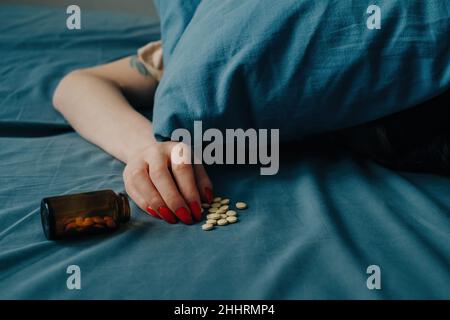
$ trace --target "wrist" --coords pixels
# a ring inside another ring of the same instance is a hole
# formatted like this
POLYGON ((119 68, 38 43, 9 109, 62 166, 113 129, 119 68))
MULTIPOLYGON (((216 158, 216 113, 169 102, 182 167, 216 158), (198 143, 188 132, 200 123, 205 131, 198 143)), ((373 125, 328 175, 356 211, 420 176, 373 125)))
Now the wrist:
POLYGON ((149 141, 138 143, 129 144, 124 152, 124 157, 125 163, 128 163, 133 159, 137 157, 137 155, 142 153, 146 150, 157 147, 156 146, 157 142, 158 141, 154 140, 153 141, 149 141))
POLYGON ((153 134, 152 126, 151 122, 140 114, 136 112, 132 112, 130 115, 131 118, 126 120, 126 128, 122 128, 125 135, 123 135, 121 140, 123 160, 125 163, 129 163, 138 153, 142 153, 143 150, 151 148, 156 146, 157 142, 153 134))

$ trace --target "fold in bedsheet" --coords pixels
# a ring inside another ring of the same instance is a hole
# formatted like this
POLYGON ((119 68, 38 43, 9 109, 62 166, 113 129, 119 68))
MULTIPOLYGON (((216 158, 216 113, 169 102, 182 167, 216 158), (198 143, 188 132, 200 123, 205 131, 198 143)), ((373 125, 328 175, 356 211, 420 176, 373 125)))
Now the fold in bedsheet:
POLYGON ((96 12, 90 12, 82 9, 81 14, 82 23, 81 30, 68 30, 66 26, 67 15, 64 8, 56 9, 46 9, 42 7, 0 5, 0 55, 1 59, 0 66, 0 121, 9 121, 63 123, 64 119, 55 112, 51 106, 51 98, 55 87, 63 75, 74 69, 91 66, 114 60, 127 55, 136 54, 137 49, 150 41, 160 39, 159 23, 154 19, 144 16, 96 12))
POLYGON ((170 225, 141 213, 133 203, 131 223, 115 234, 76 241, 46 242, 40 225, 39 200, 45 196, 111 188, 123 192, 122 164, 75 134, 51 108, 51 89, 62 74, 73 68, 109 60, 133 52, 144 43, 157 37, 157 27, 141 18, 124 16, 117 19, 99 13, 85 14, 85 30, 76 37, 59 28, 64 12, 26 7, 0 6, 0 50, 1 56, 0 133, 0 299, 101 299, 108 298, 131 299, 275 299, 328 298, 332 299, 427 298, 450 299, 450 180, 442 177, 394 172, 326 145, 303 147, 282 154, 279 175, 261 177, 257 167, 220 167, 208 168, 216 188, 216 193, 249 203, 238 224, 207 233, 198 226, 170 225), (73 263, 81 267, 81 290, 68 290, 66 268, 73 263), (368 290, 366 268, 373 264, 381 266, 381 290, 368 290))

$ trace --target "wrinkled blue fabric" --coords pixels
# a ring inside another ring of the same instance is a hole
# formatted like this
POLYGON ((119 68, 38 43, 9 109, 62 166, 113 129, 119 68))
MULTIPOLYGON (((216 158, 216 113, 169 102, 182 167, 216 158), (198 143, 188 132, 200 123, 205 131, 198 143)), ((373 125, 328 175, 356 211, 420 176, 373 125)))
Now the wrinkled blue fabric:
POLYGON ((2 5, 0 13, 2 19, 0 40, 2 41, 0 48, 2 52, 0 76, 0 121, 40 122, 45 123, 60 124, 65 123, 64 119, 52 108, 51 99, 54 89, 63 76, 72 70, 107 62, 129 55, 136 54, 136 50, 150 41, 160 39, 159 27, 155 18, 152 23, 148 18, 133 15, 96 12, 92 13, 81 8, 82 30, 68 30, 66 26, 66 20, 68 16, 64 8, 57 10, 44 10, 35 6, 15 7, 2 5))
POLYGON ((162 18, 162 36, 165 46, 167 63, 164 77, 157 91, 155 107, 155 133, 159 139, 169 139, 174 129, 182 127, 193 131, 193 121, 202 119, 204 128, 280 128, 281 140, 287 141, 365 122, 412 107, 444 91, 450 85, 450 51, 448 43, 450 28, 450 2, 446 0, 414 1, 406 0, 393 1, 389 0, 375 1, 381 10, 381 30, 369 30, 366 24, 368 18, 367 9, 374 1, 248 0, 211 0, 202 2, 194 1, 156 1, 162 18))
POLYGON ((307 149, 295 147, 282 157, 279 175, 261 177, 257 167, 207 167, 217 194, 248 202, 249 206, 237 224, 205 233, 199 226, 170 225, 145 215, 132 203, 132 220, 115 234, 73 241, 53 242, 45 240, 40 223, 39 206, 42 197, 104 189, 124 190, 122 179, 123 164, 75 134, 51 107, 51 89, 63 74, 75 68, 109 61, 135 52, 138 47, 159 37, 158 28, 145 17, 83 12, 83 31, 75 34, 65 30, 64 10, 0 5, 0 76, 0 299, 348 299, 425 298, 450 299, 450 180, 442 177, 394 172, 339 150, 321 147, 307 149), (370 265, 380 265, 382 290, 368 290, 366 269, 370 265), (69 290, 66 285, 68 265, 78 265, 81 270, 81 290, 69 290))

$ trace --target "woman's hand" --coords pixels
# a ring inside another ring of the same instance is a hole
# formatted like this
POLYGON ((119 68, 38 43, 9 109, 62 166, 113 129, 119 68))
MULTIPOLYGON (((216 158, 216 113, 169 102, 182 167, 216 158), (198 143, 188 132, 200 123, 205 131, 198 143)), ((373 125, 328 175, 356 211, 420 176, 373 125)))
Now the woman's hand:
POLYGON ((169 223, 177 223, 177 218, 186 224, 191 224, 202 219, 201 198, 205 202, 211 203, 213 196, 211 182, 202 165, 193 165, 184 161, 180 161, 172 156, 172 149, 180 144, 176 142, 154 142, 127 157, 127 164, 124 170, 123 175, 126 190, 128 194, 142 210, 146 211, 154 217, 163 219, 169 223))
POLYGON ((140 208, 158 218, 162 218, 170 223, 175 223, 178 219, 188 224, 201 219, 200 198, 207 202, 212 202, 212 185, 202 165, 179 164, 171 160, 171 149, 179 143, 171 142, 158 143, 153 136, 153 130, 151 122, 135 110, 131 105, 145 107, 152 99, 158 82, 152 77, 137 71, 133 66, 136 62, 132 56, 108 64, 76 71, 64 77, 54 94, 54 105, 82 136, 126 164, 123 176, 127 192, 140 208))

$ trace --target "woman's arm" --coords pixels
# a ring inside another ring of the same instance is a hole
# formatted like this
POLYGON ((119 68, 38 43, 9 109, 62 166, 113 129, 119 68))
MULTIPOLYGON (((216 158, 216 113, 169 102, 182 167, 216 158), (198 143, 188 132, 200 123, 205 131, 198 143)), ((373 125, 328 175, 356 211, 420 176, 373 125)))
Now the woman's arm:
POLYGON ((161 217, 172 224, 176 222, 175 216, 186 223, 192 223, 192 216, 198 220, 201 218, 200 197, 207 201, 212 199, 211 183, 203 167, 199 165, 181 164, 171 164, 170 153, 175 143, 171 142, 160 143, 154 140, 151 123, 130 105, 143 106, 151 104, 158 83, 135 57, 128 57, 106 65, 74 71, 66 76, 57 87, 53 101, 55 107, 85 139, 97 145, 115 157, 126 163, 124 174, 124 181, 127 192, 140 208, 157 217, 161 217))
POLYGON ((152 126, 149 121, 131 107, 130 103, 142 106, 146 102, 151 103, 157 84, 156 80, 148 74, 143 76, 130 66, 130 58, 125 58, 112 63, 87 69, 77 70, 68 74, 59 84, 54 94, 53 102, 55 107, 84 138, 97 145, 123 162, 127 163, 131 154, 135 153, 140 149, 144 148, 155 142, 152 132, 152 126))

